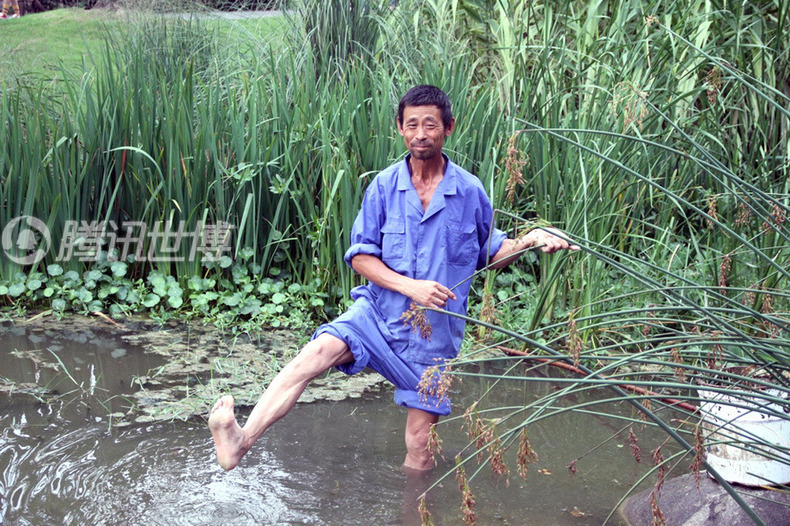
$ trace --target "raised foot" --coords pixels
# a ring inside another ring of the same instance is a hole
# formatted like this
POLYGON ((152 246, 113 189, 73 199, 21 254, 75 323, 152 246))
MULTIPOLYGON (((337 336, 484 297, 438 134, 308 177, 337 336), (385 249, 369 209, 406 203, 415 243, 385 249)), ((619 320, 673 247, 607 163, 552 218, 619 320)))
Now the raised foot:
POLYGON ((209 416, 208 425, 213 437, 216 449, 217 461, 223 469, 230 470, 236 467, 240 460, 246 452, 244 432, 235 420, 234 401, 232 396, 227 395, 220 398, 211 410, 209 416))

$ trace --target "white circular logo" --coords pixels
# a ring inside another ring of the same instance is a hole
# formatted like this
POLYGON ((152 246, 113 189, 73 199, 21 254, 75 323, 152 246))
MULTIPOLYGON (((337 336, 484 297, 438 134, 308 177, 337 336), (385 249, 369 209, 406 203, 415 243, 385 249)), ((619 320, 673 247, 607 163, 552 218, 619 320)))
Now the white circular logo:
POLYGON ((51 242, 50 233, 45 223, 39 219, 31 216, 20 216, 11 220, 4 228, 2 234, 2 244, 3 250, 9 259, 21 265, 30 265, 41 261, 49 250, 51 242))

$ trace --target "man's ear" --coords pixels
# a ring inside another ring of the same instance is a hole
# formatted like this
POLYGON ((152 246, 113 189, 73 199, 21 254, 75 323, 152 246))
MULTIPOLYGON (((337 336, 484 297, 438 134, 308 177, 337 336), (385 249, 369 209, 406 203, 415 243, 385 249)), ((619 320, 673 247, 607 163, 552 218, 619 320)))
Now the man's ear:
POLYGON ((452 118, 450 123, 448 127, 445 130, 445 136, 449 137, 454 130, 455 122, 455 118, 452 118))
POLYGON ((403 135, 403 129, 401 121, 399 117, 396 118, 396 123, 398 132, 402 137, 403 135))

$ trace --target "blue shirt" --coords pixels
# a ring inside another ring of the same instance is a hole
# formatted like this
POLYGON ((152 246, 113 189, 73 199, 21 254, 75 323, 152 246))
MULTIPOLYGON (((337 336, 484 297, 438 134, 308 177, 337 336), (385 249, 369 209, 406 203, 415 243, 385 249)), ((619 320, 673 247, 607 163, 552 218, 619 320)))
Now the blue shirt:
MULTIPOLYGON (((492 226, 493 212, 491 204, 479 179, 452 162, 445 156, 446 167, 444 176, 435 190, 427 210, 423 211, 421 201, 411 180, 408 157, 379 173, 366 190, 361 209, 354 223, 351 234, 351 245, 344 257, 349 266, 354 255, 365 254, 376 256, 397 273, 415 279, 436 281, 452 289, 457 299, 448 299, 444 309, 466 315, 468 295, 472 280, 463 281, 488 263, 499 249, 507 235, 492 226)), ((410 362, 431 365, 457 356, 464 333, 464 320, 437 312, 425 311, 432 330, 430 340, 424 339, 400 318, 410 308, 411 298, 369 282, 351 290, 352 299, 366 298, 374 311, 380 328, 394 351, 410 362)))

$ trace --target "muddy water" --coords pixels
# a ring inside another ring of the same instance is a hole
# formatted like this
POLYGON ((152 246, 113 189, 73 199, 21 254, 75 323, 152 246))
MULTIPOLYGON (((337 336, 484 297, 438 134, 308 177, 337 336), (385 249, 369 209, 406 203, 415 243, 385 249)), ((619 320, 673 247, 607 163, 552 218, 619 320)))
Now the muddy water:
MULTIPOLYGON (((125 399, 136 388, 135 379, 160 366, 165 358, 128 345, 108 332, 90 330, 64 335, 7 327, 0 332, 0 380, 6 383, 0 398, 0 523, 6 525, 73 524, 213 524, 304 524, 349 525, 420 524, 414 499, 452 467, 451 460, 444 461, 430 476, 408 479, 399 469, 404 454, 403 431, 405 413, 391 403, 391 393, 382 385, 358 399, 300 404, 264 437, 236 470, 225 474, 214 462, 212 441, 202 418, 184 421, 113 426, 113 419, 126 408, 125 399)), ((492 477, 487 467, 470 483, 477 503, 478 524, 600 525, 625 491, 650 467, 633 461, 625 436, 607 441, 622 425, 587 415, 566 415, 530 427, 530 439, 541 460, 532 465, 526 481, 514 473, 509 483, 492 477), (577 473, 571 474, 566 466, 578 456, 577 473)), ((435 524, 460 525, 460 497, 454 477, 447 477, 430 491, 429 504, 435 524)), ((499 403, 513 405, 555 387, 543 381, 499 390, 499 403)), ((457 420, 439 428, 448 460, 465 447, 467 440, 457 420)), ((458 409, 470 404, 488 385, 485 380, 465 379, 453 396, 458 409)), ((662 438, 645 430, 638 430, 643 451, 655 446, 662 438)))

